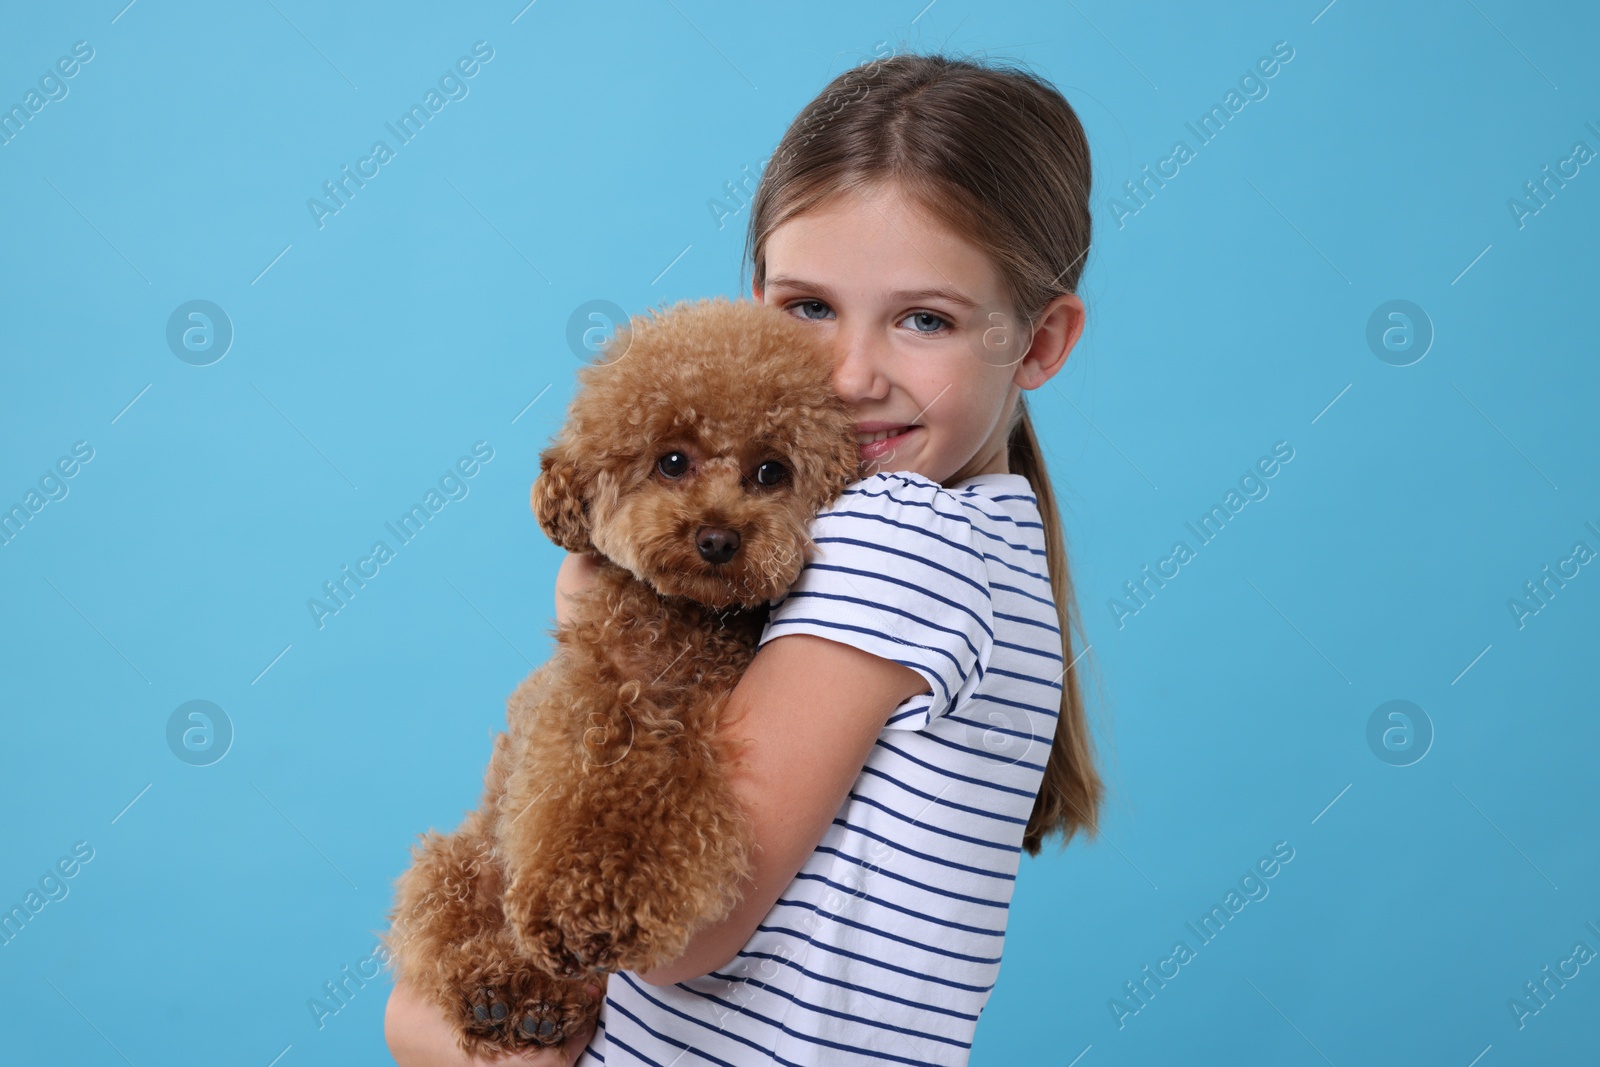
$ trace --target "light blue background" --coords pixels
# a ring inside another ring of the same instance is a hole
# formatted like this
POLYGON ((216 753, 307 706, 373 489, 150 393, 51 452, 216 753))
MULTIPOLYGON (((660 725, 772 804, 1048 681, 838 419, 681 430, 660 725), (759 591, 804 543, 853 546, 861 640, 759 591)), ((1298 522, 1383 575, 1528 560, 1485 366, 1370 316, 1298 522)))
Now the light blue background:
POLYGON ((1030 398, 1063 507, 1076 583, 1102 685, 1090 693, 1110 790, 1102 839, 1022 861, 1001 978, 977 1031, 973 1064, 1559 1064, 1592 1062, 1600 1032, 1600 964, 1590 963, 1519 1030, 1507 1002, 1600 926, 1594 671, 1600 568, 1588 565, 1520 628, 1506 602, 1582 542, 1597 550, 1595 262, 1600 175, 1591 163, 1520 229, 1506 203, 1581 140, 1600 150, 1594 10, 1572 2, 1524 10, 1504 1, 1175 5, 907 3, 750 6, 679 0, 622 5, 191 3, 109 1, 14 8, 0 37, 0 104, 16 103, 80 39, 95 56, 0 153, 0 505, 10 507, 80 439, 95 455, 0 553, 3 613, 0 904, 12 906, 79 840, 95 855, 0 954, 0 1029, 10 1063, 324 1065, 389 1062, 380 1033, 387 978, 371 982, 319 1028, 307 1001, 370 954, 411 839, 472 807, 507 694, 548 652, 557 554, 530 516, 526 495, 574 385, 567 321, 585 300, 609 299, 630 312, 740 288, 745 211, 719 225, 709 203, 769 155, 790 118, 840 70, 891 50, 950 48, 1024 60, 1061 87, 1090 131, 1097 229, 1083 288, 1091 325, 1062 375, 1030 398), (322 630, 305 606, 479 440, 494 460, 322 630), (495 58, 321 230, 305 206, 480 39, 495 58), (1108 1002, 1174 943, 1280 840, 1296 854, 1217 938, 1119 1029, 1108 1002), (1118 627, 1108 602, 1167 550, 1279 440, 1295 457, 1145 608, 1118 627), (1169 150, 1279 40, 1295 51, 1257 99, 1120 228, 1110 196, 1169 150), (193 298, 220 304, 237 332, 225 359, 195 368, 166 347, 168 315, 193 298), (1368 316, 1392 298, 1417 302, 1437 333, 1425 359, 1396 368, 1367 347, 1368 316), (164 735, 174 708, 214 700, 234 723, 232 750, 210 767, 180 763, 164 735), (1437 735, 1420 763, 1388 766, 1367 745, 1368 717, 1393 698, 1419 704, 1437 735))

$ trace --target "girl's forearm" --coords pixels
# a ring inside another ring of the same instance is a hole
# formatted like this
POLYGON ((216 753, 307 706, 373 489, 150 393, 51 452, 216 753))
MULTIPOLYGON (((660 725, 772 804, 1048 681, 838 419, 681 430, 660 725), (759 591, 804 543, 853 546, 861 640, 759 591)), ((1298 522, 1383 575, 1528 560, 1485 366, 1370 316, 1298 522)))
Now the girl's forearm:
POLYGON ((707 974, 734 959, 827 833, 894 708, 930 684, 910 668, 816 635, 792 633, 763 644, 729 697, 727 729, 743 751, 730 780, 737 802, 751 818, 753 835, 752 874, 731 914, 696 931, 682 955, 639 976, 650 985, 669 985, 707 974))

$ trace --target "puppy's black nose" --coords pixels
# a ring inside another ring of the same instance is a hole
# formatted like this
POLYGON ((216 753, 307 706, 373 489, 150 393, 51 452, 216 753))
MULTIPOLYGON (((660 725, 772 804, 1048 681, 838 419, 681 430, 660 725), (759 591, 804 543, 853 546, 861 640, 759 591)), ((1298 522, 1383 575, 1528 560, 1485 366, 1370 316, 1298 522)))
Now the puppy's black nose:
POLYGON ((734 556, 740 545, 740 536, 736 531, 714 527, 701 527, 697 535, 697 549, 702 558, 713 564, 724 564, 734 556))

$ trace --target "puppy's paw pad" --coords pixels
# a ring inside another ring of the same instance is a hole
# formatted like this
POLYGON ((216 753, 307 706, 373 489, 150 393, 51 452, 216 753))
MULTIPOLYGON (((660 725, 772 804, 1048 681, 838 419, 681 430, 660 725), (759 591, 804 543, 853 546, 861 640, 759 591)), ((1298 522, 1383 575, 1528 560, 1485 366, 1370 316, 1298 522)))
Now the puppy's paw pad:
POLYGON ((475 1035, 491 1039, 499 1039, 504 1035, 504 1022, 510 1014, 510 1007, 501 991, 488 987, 479 987, 467 1001, 468 1016, 466 1029, 475 1035))
POLYGON ((517 1028, 519 1036, 525 1041, 536 1046, 552 1046, 560 1043, 568 1037, 562 1024, 562 1014, 558 1007, 541 1002, 520 1018, 517 1028))

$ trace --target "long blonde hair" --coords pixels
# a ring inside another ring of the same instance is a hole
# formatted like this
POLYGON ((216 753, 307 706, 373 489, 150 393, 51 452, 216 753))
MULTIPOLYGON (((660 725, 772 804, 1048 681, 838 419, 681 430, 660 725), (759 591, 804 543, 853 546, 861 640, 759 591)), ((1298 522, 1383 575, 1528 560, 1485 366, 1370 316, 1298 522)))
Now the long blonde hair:
MULTIPOLYGON (((1025 318, 1029 337, 1038 315, 1053 297, 1076 290, 1091 239, 1090 162, 1087 139, 1073 108, 1051 84, 1028 71, 935 54, 897 54, 841 72, 792 122, 766 165, 752 204, 745 252, 755 287, 765 289, 767 238, 778 225, 842 193, 892 181, 992 258, 1004 281, 1011 305, 1025 318)), ((1058 509, 1024 393, 1014 406, 1008 441, 1008 469, 1025 477, 1035 493, 1043 525, 1048 571, 1060 626, 1064 670, 1059 720, 1021 847, 1036 857, 1046 835, 1059 832, 1063 848, 1080 828, 1095 837, 1103 791, 1080 687, 1074 634, 1082 635, 1058 509)))

